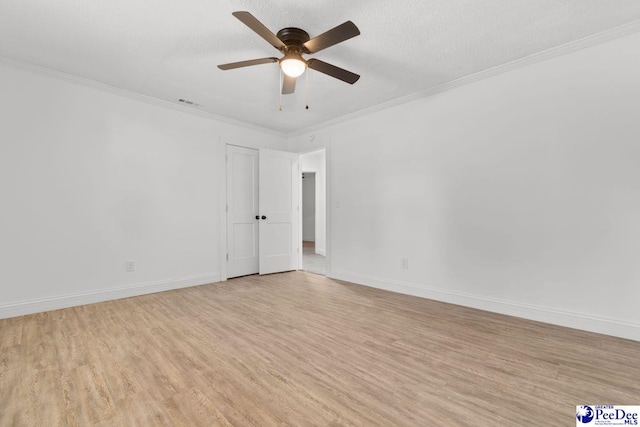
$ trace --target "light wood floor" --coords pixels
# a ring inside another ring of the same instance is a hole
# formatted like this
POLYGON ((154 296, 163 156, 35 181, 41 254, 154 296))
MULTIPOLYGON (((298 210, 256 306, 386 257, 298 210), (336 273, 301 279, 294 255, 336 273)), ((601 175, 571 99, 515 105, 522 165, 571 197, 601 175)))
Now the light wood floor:
POLYGON ((640 343, 543 324, 334 281, 315 274, 294 272, 263 277, 251 276, 220 283, 15 318, 0 320, 0 426, 114 426, 182 425, 187 426, 357 425, 364 426, 566 426, 575 425, 575 404, 640 404, 640 343))

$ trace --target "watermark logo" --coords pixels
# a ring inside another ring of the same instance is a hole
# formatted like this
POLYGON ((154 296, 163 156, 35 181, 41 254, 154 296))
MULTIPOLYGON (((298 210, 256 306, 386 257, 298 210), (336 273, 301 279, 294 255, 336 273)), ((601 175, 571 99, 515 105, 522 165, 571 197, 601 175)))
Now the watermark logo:
POLYGON ((640 426, 640 406, 606 405, 582 405, 576 407, 576 427, 593 426, 640 426))
POLYGON ((578 406, 576 410, 576 417, 579 422, 583 424, 585 424, 589 423, 593 420, 594 416, 594 412, 591 406, 583 405, 582 406, 578 406))

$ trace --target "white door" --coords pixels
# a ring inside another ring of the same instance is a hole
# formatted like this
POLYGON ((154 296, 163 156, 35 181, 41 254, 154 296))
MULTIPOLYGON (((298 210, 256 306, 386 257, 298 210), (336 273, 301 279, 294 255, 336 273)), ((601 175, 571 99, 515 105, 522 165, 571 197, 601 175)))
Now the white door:
POLYGON ((258 150, 227 145, 227 254, 228 258, 227 269, 227 277, 229 278, 258 273, 259 269, 259 252, 258 248, 259 240, 258 226, 259 222, 255 217, 259 214, 258 207, 258 150))
POLYGON ((259 194, 260 216, 259 237, 260 241, 259 250, 259 274, 266 274, 297 269, 298 251, 298 177, 299 173, 298 154, 265 149, 260 149, 259 160, 259 194))

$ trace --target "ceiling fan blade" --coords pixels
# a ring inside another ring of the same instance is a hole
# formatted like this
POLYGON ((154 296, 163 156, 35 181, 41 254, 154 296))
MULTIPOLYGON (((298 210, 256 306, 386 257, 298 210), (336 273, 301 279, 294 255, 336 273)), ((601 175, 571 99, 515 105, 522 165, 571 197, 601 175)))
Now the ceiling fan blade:
POLYGON ((291 77, 283 73, 284 77, 283 81, 282 92, 283 95, 290 94, 294 93, 297 78, 293 77, 291 77))
POLYGON ((246 11, 237 11, 232 13, 232 15, 242 22, 265 40, 274 47, 279 50, 283 49, 286 47, 284 43, 263 24, 256 18, 253 15, 246 11))
POLYGON ((336 27, 335 27, 320 35, 304 43, 303 45, 309 53, 314 53, 359 35, 360 31, 354 23, 350 21, 348 21, 336 27))
POLYGON ((278 62, 278 58, 272 57, 270 58, 265 58, 243 61, 237 62, 218 65, 218 68, 222 70, 229 70, 244 67, 263 64, 270 63, 278 62))
POLYGON ((317 59, 312 58, 307 61, 307 66, 310 68, 350 84, 354 84, 361 76, 341 68, 317 59))

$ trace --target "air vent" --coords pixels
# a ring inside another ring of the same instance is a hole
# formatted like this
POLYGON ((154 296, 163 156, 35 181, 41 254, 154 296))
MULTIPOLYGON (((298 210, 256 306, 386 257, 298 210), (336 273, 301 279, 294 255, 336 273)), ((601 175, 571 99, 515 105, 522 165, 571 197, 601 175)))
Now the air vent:
POLYGON ((178 99, 178 102, 188 105, 196 107, 200 107, 201 105, 192 101, 184 99, 180 98, 182 99, 178 99))

